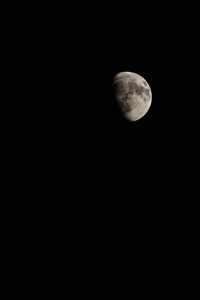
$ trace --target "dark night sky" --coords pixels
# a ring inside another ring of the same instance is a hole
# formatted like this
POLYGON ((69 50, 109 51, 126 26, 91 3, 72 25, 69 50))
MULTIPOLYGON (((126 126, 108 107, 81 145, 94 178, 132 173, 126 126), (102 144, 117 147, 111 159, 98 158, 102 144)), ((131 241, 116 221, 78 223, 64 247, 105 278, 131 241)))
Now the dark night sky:
MULTIPOLYGON (((11 27, 10 57, 12 68, 7 68, 14 80, 8 88, 14 93, 7 101, 13 114, 4 124, 10 123, 11 133, 7 134, 9 158, 3 157, 9 175, 12 179, 6 188, 9 217, 3 226, 9 225, 10 212, 14 207, 12 231, 16 230, 16 243, 10 234, 12 255, 18 250, 26 266, 22 273, 33 269, 34 280, 27 279, 35 284, 35 276, 42 276, 40 287, 49 288, 48 276, 54 281, 55 273, 60 286, 64 283, 65 291, 72 281, 75 287, 72 292, 85 293, 78 281, 90 291, 93 286, 97 294, 105 286, 118 293, 122 278, 126 282, 123 294, 130 285, 131 293, 135 295, 136 277, 142 286, 139 292, 146 290, 151 293, 143 280, 143 275, 148 283, 152 277, 155 288, 166 282, 163 292, 168 291, 172 280, 177 285, 178 269, 185 277, 186 257, 191 265, 197 266, 192 261, 196 247, 192 244, 198 240, 195 231, 199 217, 195 218, 195 212, 199 213, 197 200, 199 159, 199 114, 198 77, 192 75, 198 70, 199 56, 197 35, 192 37, 194 17, 190 23, 191 31, 185 17, 190 15, 189 8, 184 15, 184 3, 177 9, 168 7, 165 3, 156 4, 156 11, 149 0, 149 7, 142 1, 132 2, 132 7, 116 1, 108 6, 94 2, 88 4, 83 1, 74 8, 51 3, 24 8, 24 4, 16 4, 21 13, 22 17, 12 8, 17 20, 11 27), (112 88, 113 77, 120 71, 130 71, 142 75, 150 85, 152 92, 152 104, 148 113, 138 122, 129 122, 122 117, 113 97, 112 88), (191 246, 191 255, 183 251, 191 246), (162 276, 163 272, 167 274, 167 280, 162 276), (53 271, 60 266, 61 272, 53 271), (48 283, 44 285, 44 276, 48 283), (9 191, 14 195, 9 198, 9 191), (21 222, 21 229, 16 227, 21 222), (154 271, 158 278, 152 276, 154 271)), ((21 262, 16 254, 13 259, 21 262)), ((189 271, 188 275, 197 273, 189 271)))
MULTIPOLYGON (((54 20, 50 14, 50 21, 45 20, 43 27, 38 27, 40 42, 35 45, 32 63, 38 74, 34 79, 34 86, 40 89, 37 97, 40 109, 37 114, 43 125, 38 125, 39 137, 45 149, 49 149, 55 166, 62 166, 70 175, 72 182, 78 181, 81 186, 87 190, 84 181, 98 190, 106 191, 108 186, 111 190, 118 185, 118 189, 129 191, 125 187, 129 185, 139 192, 147 185, 157 193, 153 183, 159 181, 165 190, 171 191, 175 185, 176 176, 182 176, 182 170, 190 164, 187 149, 194 154, 196 147, 197 122, 195 106, 198 100, 191 86, 191 74, 195 59, 195 41, 187 32, 187 27, 183 16, 179 16, 178 23, 176 11, 165 7, 160 7, 154 15, 150 14, 148 8, 140 10, 139 6, 134 12, 127 7, 117 7, 116 3, 112 11, 104 7, 92 8, 86 13, 80 13, 76 11, 69 12, 74 18, 67 18, 67 13, 59 8, 54 20), (120 71, 131 71, 142 75, 148 82, 152 90, 152 105, 145 117, 136 122, 128 122, 121 115, 112 95, 112 79, 120 71), (166 175, 170 173, 171 183, 163 179, 166 175), (187 52, 186 47, 189 43, 193 56, 187 52), (182 155, 186 157, 182 164, 182 155)), ((43 150, 47 158, 49 150, 43 150)))
MULTIPOLYGON (((9 102, 17 119, 16 123, 12 126, 12 133, 16 137, 12 141, 10 157, 17 161, 18 166, 8 170, 16 182, 16 188, 10 185, 8 189, 14 191, 15 204, 28 219, 33 215, 32 227, 38 227, 38 234, 34 233, 39 247, 36 251, 42 260, 49 255, 51 249, 57 248, 58 255, 52 253, 57 265, 63 266, 65 262, 71 262, 73 271, 84 280, 87 270, 96 282, 94 274, 102 269, 101 285, 107 274, 109 286, 112 272, 121 279, 119 260, 130 269, 127 273, 132 286, 134 282, 129 274, 130 270, 141 280, 135 268, 135 263, 139 263, 140 272, 148 268, 147 279, 152 278, 152 271, 156 272, 163 282, 160 270, 169 269, 171 278, 178 259, 183 270, 188 253, 181 259, 186 244, 191 245, 185 237, 194 235, 194 229, 188 230, 188 224, 196 228, 194 214, 196 210, 195 195, 199 161, 199 118, 197 86, 199 81, 192 75, 197 66, 199 56, 196 38, 192 38, 183 14, 158 3, 153 13, 142 3, 141 7, 126 7, 120 2, 119 8, 116 1, 111 10, 105 6, 94 3, 94 7, 83 2, 71 10, 64 7, 55 8, 53 3, 33 14, 33 22, 27 12, 27 18, 31 24, 29 29, 27 21, 22 23, 21 29, 14 27, 16 39, 13 43, 16 66, 12 76, 18 78, 14 92, 13 103, 9 102), (150 85, 152 92, 152 104, 148 113, 138 122, 129 122, 122 117, 113 97, 112 88, 113 77, 120 71, 130 71, 142 75, 150 85), (47 245, 47 251, 40 255, 41 243, 37 236, 47 245), (21 194, 26 199, 20 208, 21 194), (155 261, 159 267, 155 270, 155 261), (61 257, 61 264, 56 262, 61 257), (93 269, 89 269, 90 262, 93 269)), ((31 237, 30 249, 34 243, 29 231, 23 239, 27 244, 27 236, 31 237)), ((53 265, 46 259, 49 269, 53 265)), ((73 273, 69 273, 69 277, 74 281, 73 273)), ((22 228, 28 228, 26 220, 22 228)))

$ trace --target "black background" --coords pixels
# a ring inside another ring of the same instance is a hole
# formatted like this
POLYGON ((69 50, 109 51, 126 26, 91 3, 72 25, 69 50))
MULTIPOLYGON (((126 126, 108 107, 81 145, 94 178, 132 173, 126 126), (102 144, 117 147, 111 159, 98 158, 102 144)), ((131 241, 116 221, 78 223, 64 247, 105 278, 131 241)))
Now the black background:
MULTIPOLYGON (((11 128, 16 139, 16 158, 19 152, 25 160, 25 173, 31 171, 34 180, 29 180, 29 184, 35 186, 31 190, 37 194, 37 187, 55 197, 78 198, 80 208, 85 205, 90 207, 91 203, 104 203, 102 210, 121 209, 128 213, 134 206, 143 207, 157 211, 158 204, 172 203, 168 210, 180 209, 180 200, 187 208, 190 203, 181 200, 183 195, 187 200, 194 193, 196 181, 194 175, 198 167, 198 78, 194 75, 198 65, 198 42, 195 34, 198 23, 194 10, 183 5, 181 12, 170 5, 159 4, 155 9, 149 4, 114 4, 109 7, 104 4, 84 4, 76 6, 57 6, 53 4, 21 8, 21 14, 16 15, 16 26, 11 26, 11 37, 12 46, 8 49, 13 70, 11 74, 15 83, 11 90, 21 100, 9 102, 19 125, 11 128), (146 79, 152 90, 152 105, 145 117, 136 122, 129 122, 122 117, 113 97, 112 82, 115 75, 122 71, 136 72, 146 79), (87 205, 82 199, 88 199, 87 205), (190 19, 189 25, 186 18, 190 19)), ((73 205, 75 201, 69 200, 66 204, 73 205)))
POLYGON ((74 8, 52 4, 42 7, 38 5, 21 9, 22 17, 16 13, 17 26, 11 26, 13 44, 10 48, 10 60, 13 59, 11 74, 16 84, 10 87, 14 95, 9 102, 15 114, 14 123, 11 127, 12 136, 7 137, 13 142, 10 148, 11 167, 8 171, 16 184, 8 188, 21 200, 10 205, 17 219, 15 224, 21 223, 21 230, 15 229, 18 242, 20 233, 26 245, 25 252, 30 254, 31 260, 41 271, 41 264, 51 277, 52 269, 69 262, 73 265, 70 277, 72 282, 86 277, 86 271, 93 273, 100 269, 104 277, 114 273, 121 278, 120 269, 138 263, 139 267, 135 274, 140 281, 144 269, 148 269, 147 282, 151 278, 154 270, 159 274, 166 270, 172 275, 173 271, 182 271, 186 265, 183 251, 189 243, 193 252, 196 246, 195 228, 198 228, 196 193, 197 188, 198 152, 198 81, 193 74, 198 65, 198 49, 195 31, 197 20, 193 12, 182 3, 181 10, 166 4, 157 4, 155 9, 149 4, 114 4, 109 7, 107 5, 79 3, 74 8), (152 90, 152 105, 148 113, 141 120, 132 123, 127 121, 122 117, 113 97, 112 88, 113 77, 120 71, 129 71, 138 73, 146 79, 152 90), (52 256, 56 261, 54 266, 50 256, 52 248, 55 252, 52 256), (188 26, 187 19, 192 17, 188 26))
POLYGON ((79 161, 86 169, 91 168, 96 175, 104 166, 104 173, 111 172, 110 177, 117 175, 123 180, 123 176, 134 178, 133 183, 140 175, 148 180, 156 171, 162 174, 169 173, 173 176, 170 167, 179 173, 177 164, 181 158, 180 151, 184 153, 185 145, 190 143, 191 136, 188 131, 194 132, 196 119, 194 118, 196 101, 192 95, 193 91, 190 87, 191 78, 187 74, 191 74, 192 56, 188 51, 187 43, 195 50, 185 27, 184 16, 177 19, 177 12, 166 7, 152 14, 140 7, 129 11, 128 7, 119 7, 115 5, 112 11, 108 13, 105 7, 101 7, 81 17, 79 13, 74 23, 65 24, 58 39, 59 41, 57 50, 59 70, 59 85, 57 89, 61 94, 56 103, 56 108, 58 108, 56 118, 60 120, 62 136, 69 136, 69 146, 72 150, 75 164, 79 161), (151 85, 153 97, 152 106, 148 114, 142 119, 134 123, 129 123, 121 117, 112 95, 112 81, 115 74, 127 70, 141 74, 151 85), (189 104, 192 100, 193 106, 189 104))
MULTIPOLYGON (((183 192, 182 190, 188 186, 188 174, 191 174, 197 152, 198 116, 198 99, 194 86, 199 85, 192 74, 197 63, 197 43, 191 32, 195 32, 195 17, 191 20, 189 29, 186 19, 186 12, 183 7, 181 15, 174 7, 163 5, 155 10, 151 7, 139 5, 120 5, 114 4, 112 9, 102 4, 93 7, 79 4, 79 9, 68 7, 41 7, 32 25, 27 27, 25 42, 26 47, 22 53, 27 59, 26 68, 24 74, 27 81, 25 96, 29 95, 31 100, 27 105, 27 119, 33 122, 27 136, 30 140, 30 148, 34 153, 33 160, 43 172, 48 174, 47 178, 54 183, 49 190, 55 186, 55 193, 63 191, 62 187, 66 183, 71 194, 71 188, 75 193, 80 191, 89 198, 94 199, 97 191, 104 201, 108 198, 111 203, 117 198, 121 206, 126 201, 131 205, 140 203, 140 198, 144 197, 148 203, 150 198, 161 199, 165 196, 170 199, 183 192), (122 117, 113 97, 112 88, 113 77, 120 71, 135 72, 143 76, 151 86, 153 98, 151 108, 145 117, 136 122, 128 122, 122 117), (31 71, 31 78, 25 75, 31 71)), ((187 9, 187 16, 193 14, 187 9)), ((31 19, 31 12, 25 16, 31 19)))

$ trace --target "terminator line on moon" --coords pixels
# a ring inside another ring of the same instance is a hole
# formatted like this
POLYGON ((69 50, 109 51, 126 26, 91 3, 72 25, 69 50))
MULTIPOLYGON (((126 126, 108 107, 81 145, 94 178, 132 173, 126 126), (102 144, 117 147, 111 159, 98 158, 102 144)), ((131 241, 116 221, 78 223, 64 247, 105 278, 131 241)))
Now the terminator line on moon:
POLYGON ((146 114, 149 109, 151 105, 152 99, 152 93, 149 85, 145 79, 139 75, 135 73, 129 72, 119 72, 114 78, 113 82, 113 86, 115 97, 118 103, 121 110, 123 116, 130 121, 135 121, 140 119, 146 114))

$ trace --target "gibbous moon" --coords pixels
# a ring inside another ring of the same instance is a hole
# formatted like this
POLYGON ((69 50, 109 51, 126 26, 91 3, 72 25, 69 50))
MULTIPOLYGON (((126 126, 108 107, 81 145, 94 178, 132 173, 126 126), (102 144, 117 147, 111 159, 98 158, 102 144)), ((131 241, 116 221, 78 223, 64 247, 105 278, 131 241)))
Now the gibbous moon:
POLYGON ((145 79, 139 75, 135 73, 129 72, 119 72, 114 78, 113 82, 113 86, 115 97, 118 103, 122 113, 124 117, 130 121, 135 121, 140 119, 146 114, 149 109, 151 105, 152 99, 152 93, 149 85, 145 79))

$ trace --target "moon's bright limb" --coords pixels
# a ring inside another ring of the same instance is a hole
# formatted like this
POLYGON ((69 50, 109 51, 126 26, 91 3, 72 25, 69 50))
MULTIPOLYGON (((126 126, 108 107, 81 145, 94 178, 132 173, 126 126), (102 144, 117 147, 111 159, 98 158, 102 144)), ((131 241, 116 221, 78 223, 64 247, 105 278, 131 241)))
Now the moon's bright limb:
POLYGON ((152 100, 152 93, 149 85, 145 79, 139 75, 135 73, 129 72, 120 72, 114 77, 113 84, 114 91, 116 99, 120 107, 121 111, 125 118, 130 121, 134 121, 138 120, 144 116, 150 108, 152 100))

